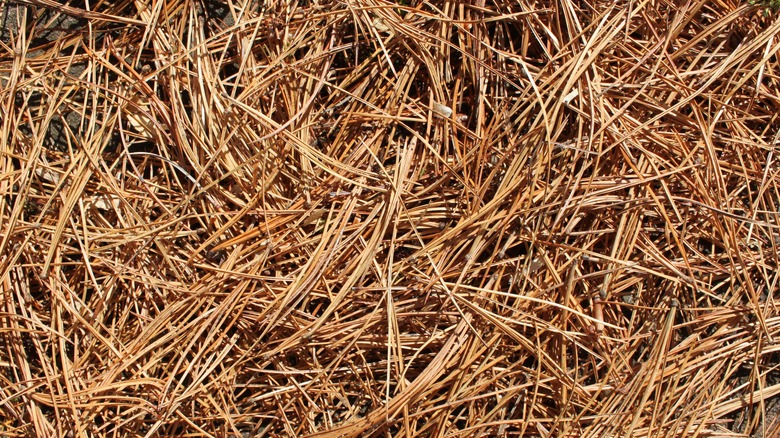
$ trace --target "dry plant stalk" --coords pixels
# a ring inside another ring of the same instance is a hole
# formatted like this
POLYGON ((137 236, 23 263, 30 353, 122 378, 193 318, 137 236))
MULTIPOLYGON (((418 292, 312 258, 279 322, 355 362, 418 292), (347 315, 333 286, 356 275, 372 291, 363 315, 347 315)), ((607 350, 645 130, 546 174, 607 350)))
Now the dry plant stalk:
POLYGON ((365 1, 213 2, 198 0, 28 1, 2 1, 0 65, 0 436, 211 436, 215 437, 340 436, 615 436, 776 436, 780 431, 780 318, 777 304, 780 194, 777 149, 780 129, 780 21, 757 5, 734 1, 637 2, 365 1))

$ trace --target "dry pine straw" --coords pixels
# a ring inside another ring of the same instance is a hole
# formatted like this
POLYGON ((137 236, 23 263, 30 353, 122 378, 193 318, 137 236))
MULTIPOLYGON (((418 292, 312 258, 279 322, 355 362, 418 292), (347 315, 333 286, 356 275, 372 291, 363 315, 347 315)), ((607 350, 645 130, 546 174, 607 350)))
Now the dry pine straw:
POLYGON ((561 2, 344 1, 218 2, 187 0, 3 1, 0 88, 0 430, 4 436, 687 436, 779 436, 780 326, 777 298, 780 194, 777 148, 780 125, 780 20, 760 7, 739 1, 561 2))

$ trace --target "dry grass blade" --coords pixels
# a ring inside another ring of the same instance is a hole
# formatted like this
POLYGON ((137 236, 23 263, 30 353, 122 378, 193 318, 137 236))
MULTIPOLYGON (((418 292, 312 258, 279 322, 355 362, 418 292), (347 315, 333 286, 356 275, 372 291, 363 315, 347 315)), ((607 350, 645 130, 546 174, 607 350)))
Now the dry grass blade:
POLYGON ((277 2, 174 0, 96 2, 27 0, 0 2, 0 436, 211 436, 215 437, 340 436, 585 436, 771 437, 780 434, 780 317, 777 299, 780 257, 780 171, 776 150, 780 142, 780 24, 771 5, 731 1, 563 2, 330 0, 277 2))

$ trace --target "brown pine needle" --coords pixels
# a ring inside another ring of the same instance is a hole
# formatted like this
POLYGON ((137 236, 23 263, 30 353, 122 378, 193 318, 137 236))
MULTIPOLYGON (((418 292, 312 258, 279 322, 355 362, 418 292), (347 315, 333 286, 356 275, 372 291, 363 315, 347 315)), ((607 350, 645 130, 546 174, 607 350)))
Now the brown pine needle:
POLYGON ((17 0, 0 4, 0 436, 209 436, 213 437, 346 436, 774 437, 780 435, 780 273, 780 171, 776 149, 780 140, 780 22, 770 2, 704 1, 604 2, 301 0, 281 2, 168 0, 122 1, 17 0))

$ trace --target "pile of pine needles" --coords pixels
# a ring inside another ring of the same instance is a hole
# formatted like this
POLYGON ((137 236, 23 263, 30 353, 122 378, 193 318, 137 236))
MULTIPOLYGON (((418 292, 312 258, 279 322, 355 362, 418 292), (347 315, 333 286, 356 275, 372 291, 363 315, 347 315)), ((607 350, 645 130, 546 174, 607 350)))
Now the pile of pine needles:
POLYGON ((0 434, 9 437, 36 436, 394 436, 779 436, 780 371, 779 258, 780 248, 780 73, 780 20, 771 8, 739 0, 582 1, 318 0, 255 1, 161 0, 73 1, 2 1, 0 57, 0 434))

